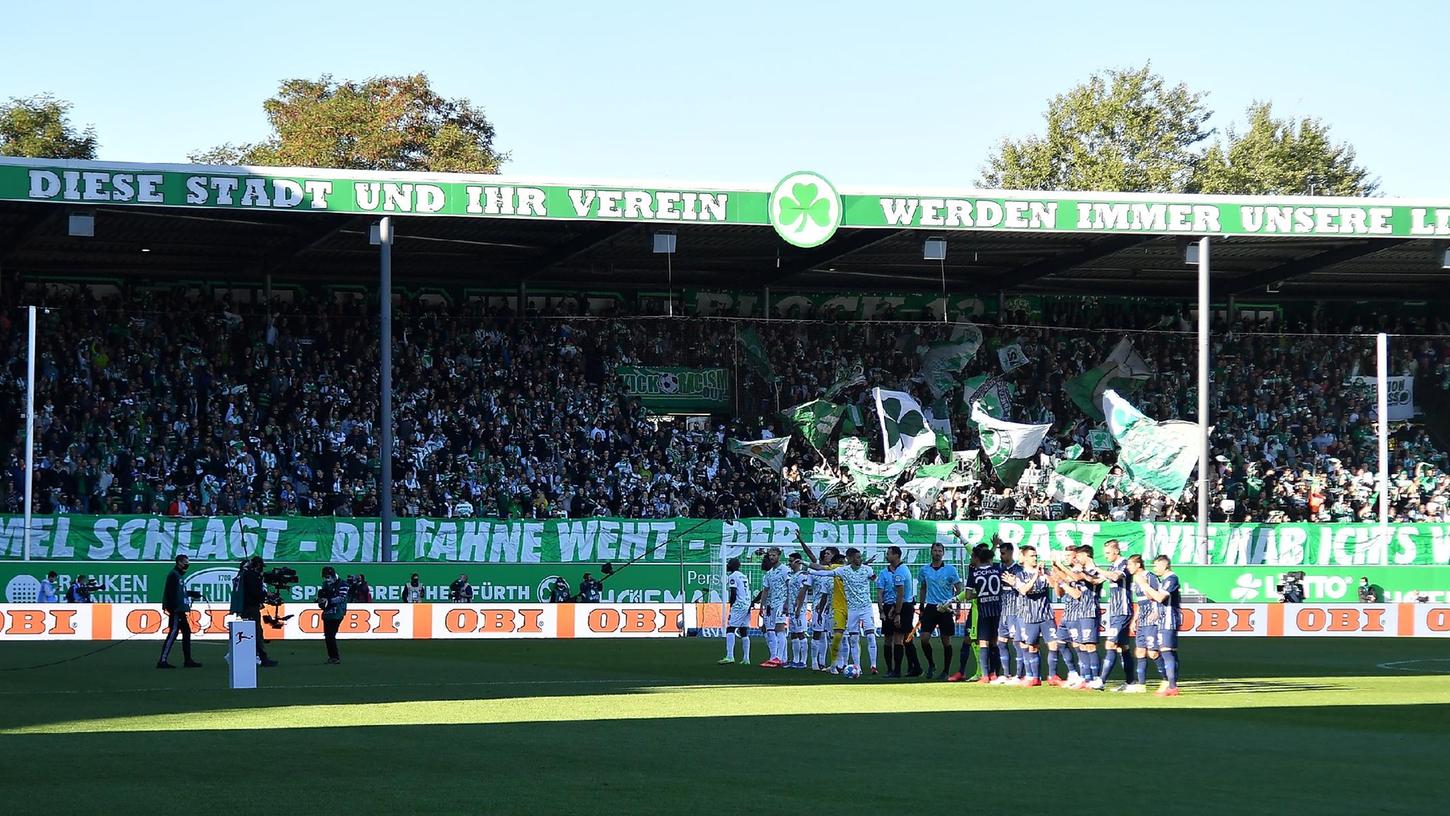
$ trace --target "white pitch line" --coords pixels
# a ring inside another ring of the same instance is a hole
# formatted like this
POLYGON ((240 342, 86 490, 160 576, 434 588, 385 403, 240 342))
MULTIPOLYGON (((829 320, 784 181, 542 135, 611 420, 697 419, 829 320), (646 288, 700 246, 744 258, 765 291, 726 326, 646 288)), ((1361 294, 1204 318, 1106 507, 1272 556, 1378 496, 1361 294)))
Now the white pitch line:
MULTIPOLYGON (((317 684, 260 685, 258 690, 285 689, 345 689, 479 687, 556 685, 641 685, 651 688, 685 686, 692 684, 664 684, 639 680, 532 680, 429 683, 317 684)), ((149 688, 115 689, 83 689, 36 691, 0 691, 0 696, 49 696, 95 694, 121 694, 167 692, 228 692, 232 689, 217 688, 154 687, 149 688)))
POLYGON ((1432 674, 1450 674, 1450 670, 1443 668, 1403 668, 1410 664, 1420 664, 1420 662, 1443 662, 1443 664, 1450 664, 1450 658, 1416 658, 1414 659, 1394 659, 1388 662, 1380 662, 1374 667, 1392 671, 1427 671, 1432 674))

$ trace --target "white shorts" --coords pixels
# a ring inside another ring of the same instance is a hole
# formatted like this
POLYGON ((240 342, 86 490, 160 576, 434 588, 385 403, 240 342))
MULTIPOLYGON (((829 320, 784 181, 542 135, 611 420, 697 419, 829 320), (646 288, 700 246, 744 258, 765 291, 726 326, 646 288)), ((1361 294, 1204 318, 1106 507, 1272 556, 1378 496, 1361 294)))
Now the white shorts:
POLYGON ((812 621, 812 631, 816 633, 826 633, 832 631, 834 619, 834 614, 831 607, 827 607, 823 612, 818 612, 813 609, 811 613, 812 621))
POLYGON ((731 628, 749 627, 750 623, 750 607, 745 605, 738 604, 730 607, 729 618, 727 626, 731 628))
POLYGON ((788 624, 788 618, 783 608, 777 607, 766 607, 762 609, 761 622, 762 629, 774 629, 788 624))
POLYGON ((875 626, 873 614, 873 607, 867 607, 848 609, 845 632, 849 633, 853 632, 875 634, 875 626))
POLYGON ((789 632, 793 634, 798 634, 807 632, 810 627, 810 612, 808 607, 803 605, 799 614, 790 616, 789 625, 789 632))

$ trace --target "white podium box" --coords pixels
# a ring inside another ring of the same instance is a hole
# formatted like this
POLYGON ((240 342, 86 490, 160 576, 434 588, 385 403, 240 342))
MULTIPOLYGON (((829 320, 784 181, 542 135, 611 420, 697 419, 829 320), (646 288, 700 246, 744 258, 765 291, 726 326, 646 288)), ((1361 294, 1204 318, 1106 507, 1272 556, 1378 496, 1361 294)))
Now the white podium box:
POLYGON ((229 641, 227 657, 229 677, 229 688, 234 689, 253 689, 257 687, 257 654, 256 641, 257 633, 255 621, 247 620, 232 620, 227 622, 229 641))

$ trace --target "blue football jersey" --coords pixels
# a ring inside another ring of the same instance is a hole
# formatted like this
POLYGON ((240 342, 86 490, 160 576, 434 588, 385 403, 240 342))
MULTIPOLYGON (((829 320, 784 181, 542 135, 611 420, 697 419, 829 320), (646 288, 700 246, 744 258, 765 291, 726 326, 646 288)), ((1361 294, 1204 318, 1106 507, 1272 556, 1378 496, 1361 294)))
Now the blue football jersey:
POLYGON ((1117 572, 1121 574, 1116 581, 1108 581, 1107 611, 1108 617, 1129 617, 1132 613, 1132 578, 1127 572, 1127 560, 1121 557, 1110 566, 1110 571, 1117 572))
POLYGON ((996 563, 983 566, 972 566, 969 571, 969 581, 976 592, 979 614, 984 617, 998 617, 1002 614, 1003 604, 1002 567, 996 563))
POLYGON ((1159 626, 1165 630, 1170 629, 1176 632, 1182 624, 1180 583, 1177 575, 1171 572, 1157 579, 1157 586, 1159 590, 1168 593, 1168 598, 1159 604, 1159 626))
POLYGON ((1013 590, 1018 597, 1018 616, 1023 623, 1041 623, 1051 618, 1051 593, 1045 576, 1040 570, 1028 571, 1024 569, 1020 578, 1021 582, 1026 584, 1028 588, 1025 595, 1013 590))

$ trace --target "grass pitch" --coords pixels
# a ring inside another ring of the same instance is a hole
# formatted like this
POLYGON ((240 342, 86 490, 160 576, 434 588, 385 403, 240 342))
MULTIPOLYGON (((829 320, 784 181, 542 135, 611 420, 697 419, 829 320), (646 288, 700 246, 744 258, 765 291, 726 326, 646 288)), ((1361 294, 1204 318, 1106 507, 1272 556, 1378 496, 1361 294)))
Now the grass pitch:
POLYGON ((322 643, 275 643, 281 667, 263 671, 258 691, 227 691, 220 645, 196 644, 203 670, 155 671, 156 643, 126 643, 60 666, 9 671, 86 653, 93 644, 4 644, 0 655, 0 800, 32 813, 41 802, 108 813, 247 812, 646 814, 871 812, 875 814, 973 812, 985 807, 1029 813, 1442 813, 1450 786, 1444 775, 1445 746, 1450 743, 1450 649, 1444 641, 1343 639, 1272 640, 1185 638, 1182 698, 861 678, 855 682, 807 672, 716 665, 720 641, 343 642, 344 664, 323 665, 322 643))

